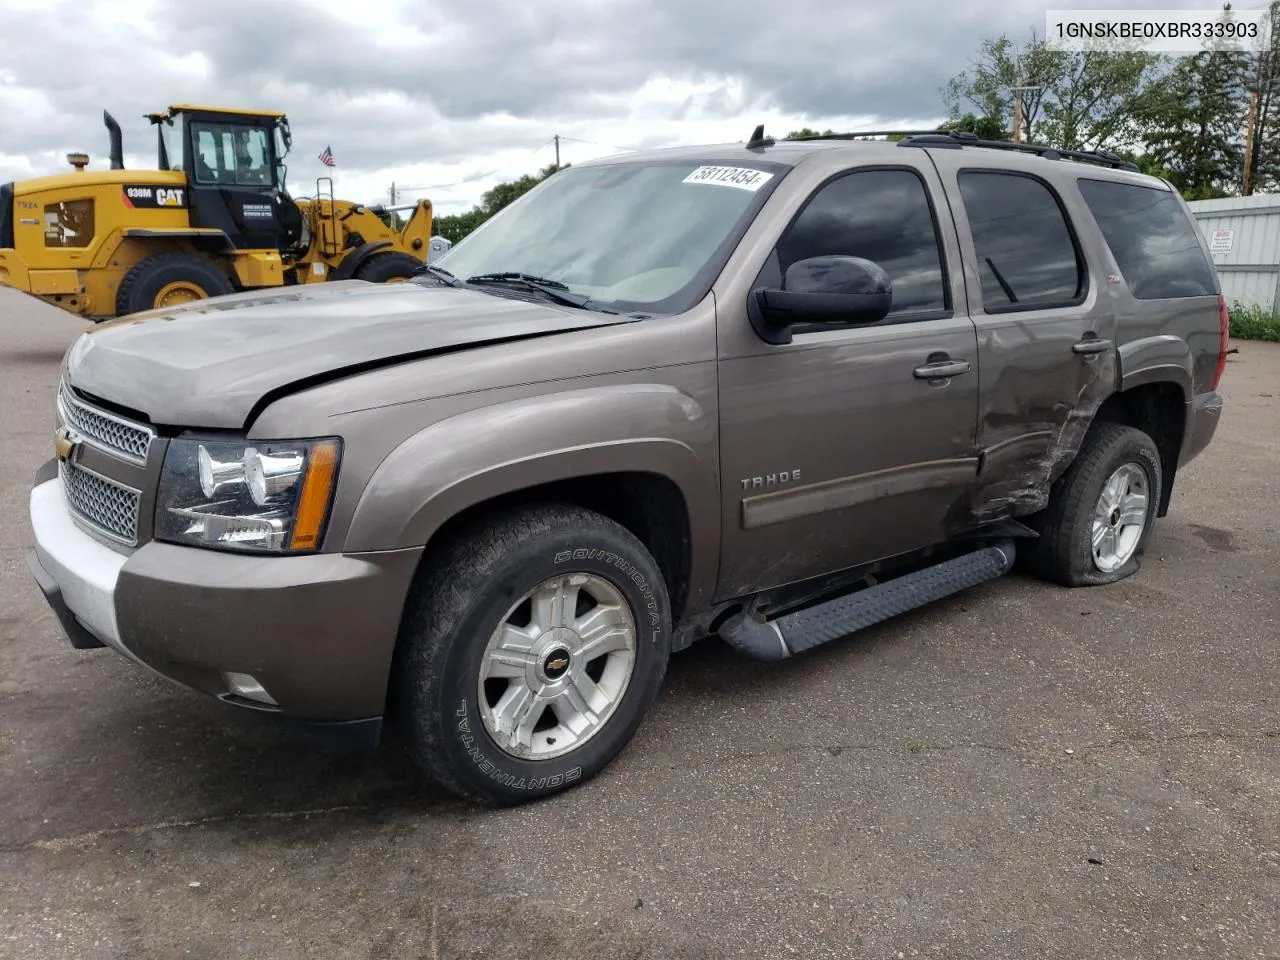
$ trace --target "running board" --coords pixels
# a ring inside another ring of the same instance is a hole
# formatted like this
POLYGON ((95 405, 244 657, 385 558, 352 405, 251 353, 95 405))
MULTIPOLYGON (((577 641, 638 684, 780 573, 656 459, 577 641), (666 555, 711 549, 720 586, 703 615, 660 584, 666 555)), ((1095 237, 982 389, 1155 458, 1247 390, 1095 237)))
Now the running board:
POLYGON ((885 582, 770 621, 743 613, 730 618, 718 631, 719 635, 736 650, 754 659, 774 661, 782 660, 1008 573, 1012 569, 1016 553, 1013 539, 996 544, 885 582))

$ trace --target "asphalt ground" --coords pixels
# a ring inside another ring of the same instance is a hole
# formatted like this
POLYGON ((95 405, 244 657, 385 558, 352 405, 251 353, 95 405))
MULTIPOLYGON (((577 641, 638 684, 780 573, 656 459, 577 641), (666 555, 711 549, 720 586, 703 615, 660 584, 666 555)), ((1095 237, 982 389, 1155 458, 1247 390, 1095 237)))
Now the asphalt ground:
POLYGON ((297 739, 268 721, 155 680, 110 651, 75 652, 61 636, 22 560, 31 538, 25 503, 33 470, 50 454, 53 392, 61 356, 85 323, 7 291, 0 297, 0 957, 41 958, 556 958, 1065 958, 1280 957, 1280 345, 1241 343, 1225 374, 1226 411, 1214 445, 1179 477, 1171 516, 1159 522, 1143 570, 1113 587, 1069 591, 1012 576, 777 666, 742 661, 716 640, 676 657, 657 707, 630 748, 597 779, 544 803, 498 812, 470 809, 423 782, 396 742, 368 754, 339 754, 297 739))

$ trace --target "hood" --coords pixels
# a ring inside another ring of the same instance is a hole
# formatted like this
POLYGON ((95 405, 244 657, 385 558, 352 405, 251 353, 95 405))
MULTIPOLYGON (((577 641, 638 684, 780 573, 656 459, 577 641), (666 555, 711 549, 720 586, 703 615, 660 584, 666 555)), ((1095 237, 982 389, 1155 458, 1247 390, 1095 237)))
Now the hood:
POLYGON ((475 290, 414 283, 376 284, 353 280, 240 294, 187 304, 175 309, 149 311, 108 322, 80 336, 67 355, 66 377, 80 391, 144 415, 158 426, 243 428, 265 395, 278 396, 295 387, 404 360, 491 343, 630 322, 631 318, 515 299, 475 290))

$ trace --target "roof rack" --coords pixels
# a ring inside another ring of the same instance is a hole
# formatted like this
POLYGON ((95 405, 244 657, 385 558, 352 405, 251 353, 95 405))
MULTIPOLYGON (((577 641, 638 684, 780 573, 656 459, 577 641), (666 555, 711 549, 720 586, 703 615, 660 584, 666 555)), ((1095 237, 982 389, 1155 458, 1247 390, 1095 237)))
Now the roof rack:
MULTIPOLYGON (((807 135, 793 138, 794 141, 835 140, 856 140, 871 137, 901 137, 897 145, 905 147, 923 147, 930 146, 954 149, 964 147, 976 147, 1006 150, 1034 155, 1049 159, 1068 159, 1116 169, 1140 172, 1140 168, 1134 163, 1110 152, 1071 150, 1039 144, 1018 143, 1012 141, 983 139, 968 131, 933 129, 929 130, 906 130, 872 131, 807 135)), ((772 145, 772 140, 765 141, 762 126, 757 128, 753 143, 758 146, 772 145)))

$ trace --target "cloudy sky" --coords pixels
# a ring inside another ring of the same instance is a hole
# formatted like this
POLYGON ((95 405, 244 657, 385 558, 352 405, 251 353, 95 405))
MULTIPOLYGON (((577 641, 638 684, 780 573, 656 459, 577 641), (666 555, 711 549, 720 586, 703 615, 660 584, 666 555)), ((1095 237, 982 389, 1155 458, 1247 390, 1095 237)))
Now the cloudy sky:
MULTIPOLYGON (((317 175, 333 174, 338 195, 365 203, 385 200, 391 182, 432 199, 440 214, 469 209, 490 186, 553 162, 552 135, 561 134, 561 161, 569 163, 629 149, 671 144, 742 140, 759 121, 779 135, 799 126, 857 129, 934 123, 944 115, 940 87, 962 68, 983 37, 1007 31, 1021 39, 1044 30, 1045 9, 1098 8, 1105 3, 1019 0, 891 0, 885 3, 812 0, 324 0, 0 0, 0 182, 67 169, 66 152, 88 151, 92 167, 104 166, 107 142, 101 111, 108 108, 123 127, 127 167, 155 166, 154 133, 141 114, 179 101, 282 110, 290 117, 295 142, 289 160, 291 189, 310 195, 317 175), (339 166, 327 172, 316 156, 330 145, 339 166)), ((1203 0, 1110 1, 1127 9, 1221 8, 1203 0)))

